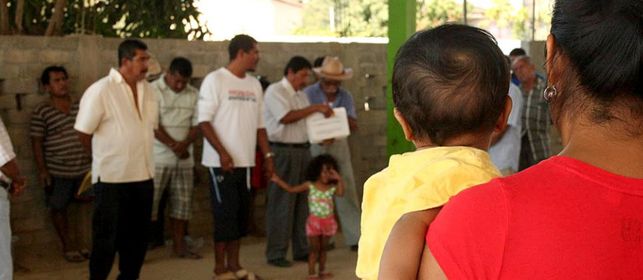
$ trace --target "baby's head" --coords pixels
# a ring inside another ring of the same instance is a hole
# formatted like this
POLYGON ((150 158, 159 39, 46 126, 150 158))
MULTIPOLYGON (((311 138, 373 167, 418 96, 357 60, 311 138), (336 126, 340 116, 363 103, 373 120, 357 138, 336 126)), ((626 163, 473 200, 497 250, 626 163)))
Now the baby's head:
POLYGON ((491 133, 496 127, 506 125, 506 118, 511 108, 508 96, 509 72, 504 56, 492 35, 481 29, 464 25, 448 24, 431 29, 417 32, 401 47, 397 54, 393 72, 393 99, 395 106, 395 117, 403 127, 406 138, 414 142, 416 146, 438 146, 463 145, 456 140, 463 137, 485 139, 488 147, 491 133))
POLYGON ((306 180, 312 182, 320 181, 325 184, 333 184, 337 182, 331 182, 330 174, 330 170, 334 170, 337 172, 339 172, 338 164, 335 158, 328 154, 322 154, 312 159, 307 168, 306 175, 306 180))

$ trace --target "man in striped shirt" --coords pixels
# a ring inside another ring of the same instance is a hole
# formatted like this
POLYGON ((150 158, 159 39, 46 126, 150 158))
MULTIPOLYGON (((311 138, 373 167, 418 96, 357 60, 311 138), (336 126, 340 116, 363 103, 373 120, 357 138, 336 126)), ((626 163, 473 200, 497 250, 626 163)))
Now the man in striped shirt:
POLYGON ((523 96, 522 128, 521 133, 521 146, 519 170, 522 170, 534 165, 550 156, 549 132, 551 125, 551 121, 548 104, 543 95, 543 91, 547 87, 547 83, 541 76, 536 73, 535 66, 531 61, 530 57, 526 56, 519 56, 513 60, 512 69, 520 81, 520 86, 523 96))
MULTIPOLYGON (((79 106, 78 101, 74 101, 69 94, 68 74, 65 68, 61 66, 49 66, 42 72, 41 83, 50 96, 49 100, 37 106, 33 113, 30 126, 33 151, 37 165, 40 182, 44 187, 48 205, 51 211, 51 217, 57 233, 61 241, 65 259, 70 262, 80 262, 89 257, 89 252, 78 244, 74 244, 70 238, 67 211, 67 206, 72 202, 80 184, 91 166, 91 158, 84 150, 73 127, 79 106)), ((82 224, 73 225, 73 229, 78 233, 82 224)))

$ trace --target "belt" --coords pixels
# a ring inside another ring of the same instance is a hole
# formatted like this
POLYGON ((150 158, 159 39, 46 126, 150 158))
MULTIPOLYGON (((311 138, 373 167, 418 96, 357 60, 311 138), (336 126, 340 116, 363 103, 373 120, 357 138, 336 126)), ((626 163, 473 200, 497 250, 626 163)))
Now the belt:
POLYGON ((5 189, 8 190, 10 186, 10 183, 8 183, 4 181, 1 181, 0 179, 0 187, 5 189))
POLYGON ((270 142, 270 144, 275 146, 277 147, 281 147, 298 148, 308 148, 310 147, 310 143, 290 143, 274 142, 270 142))

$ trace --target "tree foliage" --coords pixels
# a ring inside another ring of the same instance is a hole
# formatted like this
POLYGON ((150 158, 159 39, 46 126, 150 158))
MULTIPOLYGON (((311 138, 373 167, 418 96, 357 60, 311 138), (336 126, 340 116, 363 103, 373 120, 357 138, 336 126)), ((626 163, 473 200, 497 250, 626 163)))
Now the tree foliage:
POLYGON ((388 0, 364 0, 360 1, 338 0, 311 0, 305 2, 305 5, 302 25, 295 30, 295 34, 302 35, 332 36, 341 37, 385 37, 388 23, 388 0))
POLYGON ((449 22, 463 22, 463 10, 461 4, 456 2, 455 0, 416 0, 416 29, 419 30, 437 26, 449 22))
POLYGON ((20 0, 14 1, 0 0, 0 3, 7 12, 7 17, 0 9, 0 33, 7 34, 51 35, 76 34, 98 34, 110 37, 131 37, 180 38, 201 39, 210 31, 198 21, 199 12, 193 4, 194 0, 48 0, 20 0), (64 7, 58 10, 54 7, 64 7), (19 9, 22 1, 23 8, 19 9), (57 16, 56 10, 60 11, 57 16))

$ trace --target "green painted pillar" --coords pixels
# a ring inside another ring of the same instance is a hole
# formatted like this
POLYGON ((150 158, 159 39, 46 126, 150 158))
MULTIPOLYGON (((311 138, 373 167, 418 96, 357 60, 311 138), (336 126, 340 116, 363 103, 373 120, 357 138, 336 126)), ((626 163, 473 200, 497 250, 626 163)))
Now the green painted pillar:
POLYGON ((412 143, 406 141, 401 128, 393 116, 392 81, 392 75, 395 56, 399 48, 411 35, 415 33, 416 25, 416 0, 390 0, 388 4, 389 13, 388 28, 388 35, 389 41, 387 49, 387 78, 388 82, 387 91, 387 152, 389 155, 402 153, 414 150, 415 148, 412 143))

